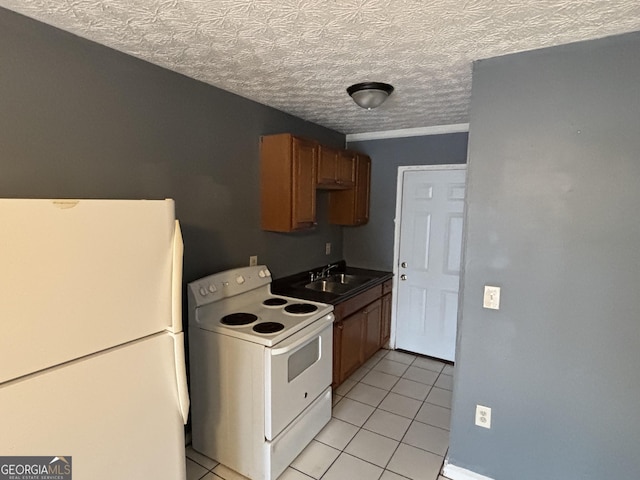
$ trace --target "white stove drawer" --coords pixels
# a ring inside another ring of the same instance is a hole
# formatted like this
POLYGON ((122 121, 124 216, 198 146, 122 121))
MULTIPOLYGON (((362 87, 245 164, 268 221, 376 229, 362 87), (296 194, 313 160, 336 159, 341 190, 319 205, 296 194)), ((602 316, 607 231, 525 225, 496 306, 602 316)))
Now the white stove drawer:
POLYGON ((267 440, 272 440, 282 431, 332 383, 332 347, 333 333, 332 328, 334 317, 332 313, 322 318, 273 347, 265 349, 265 436, 267 440))

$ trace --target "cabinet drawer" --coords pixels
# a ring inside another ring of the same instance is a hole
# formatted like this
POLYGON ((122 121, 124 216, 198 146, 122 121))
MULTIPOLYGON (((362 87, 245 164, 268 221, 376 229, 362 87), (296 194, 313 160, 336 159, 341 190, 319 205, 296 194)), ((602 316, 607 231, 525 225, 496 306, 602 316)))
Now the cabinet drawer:
POLYGON ((353 298, 339 304, 335 307, 334 312, 336 319, 341 319, 346 317, 357 311, 381 297, 382 293, 382 285, 378 285, 365 291, 353 298))

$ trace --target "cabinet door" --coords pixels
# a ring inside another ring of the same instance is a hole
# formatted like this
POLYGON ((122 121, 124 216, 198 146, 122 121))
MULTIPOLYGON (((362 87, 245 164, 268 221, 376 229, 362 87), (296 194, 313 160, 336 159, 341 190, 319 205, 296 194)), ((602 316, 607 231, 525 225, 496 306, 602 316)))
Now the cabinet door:
POLYGON ((332 148, 320 145, 318 149, 318 159, 317 180, 318 186, 331 186, 335 185, 337 180, 338 160, 339 152, 332 148))
POLYGON ((380 349, 380 342, 382 318, 382 305, 381 300, 377 300, 364 309, 365 317, 365 336, 364 349, 365 361, 380 349))
POLYGON ((380 336, 380 348, 384 347, 390 339, 391 310, 392 304, 392 294, 387 294, 382 297, 382 320, 380 336))
POLYGON ((369 217, 370 183, 371 161, 369 157, 361 154, 357 154, 355 165, 355 187, 350 189, 330 193, 329 223, 341 225, 349 225, 353 226, 366 224, 369 217))
POLYGON ((348 188, 355 186, 355 153, 345 150, 339 152, 337 159, 337 182, 340 186, 348 188))
POLYGON ((342 326, 340 352, 340 383, 347 378, 363 363, 363 341, 364 311, 361 310, 346 318, 342 322, 342 326))
POLYGON ((316 174, 316 146, 314 143, 298 138, 293 137, 292 142, 293 180, 293 202, 292 221, 294 229, 305 228, 315 224, 316 220, 316 194, 315 190, 316 174))
POLYGON ((358 225, 366 224, 369 218, 370 186, 371 161, 368 156, 358 155, 357 166, 356 191, 355 200, 355 224, 358 225))

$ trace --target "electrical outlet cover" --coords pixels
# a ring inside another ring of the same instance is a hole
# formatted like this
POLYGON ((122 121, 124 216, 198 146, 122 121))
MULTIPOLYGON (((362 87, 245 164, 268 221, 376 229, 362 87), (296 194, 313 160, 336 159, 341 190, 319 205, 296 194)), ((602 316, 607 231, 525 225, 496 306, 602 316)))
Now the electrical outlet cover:
POLYGON ((476 405, 475 421, 475 425, 485 428, 490 429, 491 427, 491 409, 492 408, 480 405, 476 405))

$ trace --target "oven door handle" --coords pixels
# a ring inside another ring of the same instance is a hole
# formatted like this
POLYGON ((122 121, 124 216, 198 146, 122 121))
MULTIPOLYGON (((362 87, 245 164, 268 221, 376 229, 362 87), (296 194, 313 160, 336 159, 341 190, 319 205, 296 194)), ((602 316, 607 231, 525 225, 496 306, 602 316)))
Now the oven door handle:
POLYGON ((315 337, 333 323, 335 316, 331 313, 319 320, 322 324, 311 332, 299 339, 293 339, 289 342, 286 340, 281 343, 279 348, 272 348, 270 351, 271 356, 275 356, 285 354, 302 346, 311 338, 315 337))

